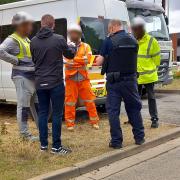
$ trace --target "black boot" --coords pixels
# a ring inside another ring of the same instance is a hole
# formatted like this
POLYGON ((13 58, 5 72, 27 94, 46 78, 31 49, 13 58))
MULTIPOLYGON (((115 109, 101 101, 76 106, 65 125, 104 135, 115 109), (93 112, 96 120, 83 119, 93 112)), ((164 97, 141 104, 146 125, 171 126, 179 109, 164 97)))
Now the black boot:
POLYGON ((151 129, 152 128, 158 128, 159 126, 158 118, 156 118, 152 119, 151 129))

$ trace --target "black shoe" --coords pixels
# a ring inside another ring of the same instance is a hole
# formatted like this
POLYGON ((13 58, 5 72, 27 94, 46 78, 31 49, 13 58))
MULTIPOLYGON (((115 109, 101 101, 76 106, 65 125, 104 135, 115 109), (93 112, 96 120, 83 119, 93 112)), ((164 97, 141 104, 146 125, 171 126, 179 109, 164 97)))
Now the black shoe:
POLYGON ((51 153, 54 154, 60 155, 64 155, 68 154, 72 152, 70 149, 63 147, 58 148, 60 149, 53 148, 51 149, 51 153))
POLYGON ((45 152, 48 151, 48 146, 41 146, 40 150, 41 152, 45 152))
POLYGON ((135 143, 137 145, 141 145, 145 143, 145 139, 141 139, 143 140, 136 140, 135 143))
POLYGON ((122 149, 124 147, 121 145, 113 145, 110 141, 109 146, 110 148, 117 149, 122 149))
POLYGON ((158 120, 152 120, 151 128, 158 128, 159 127, 159 123, 158 120))

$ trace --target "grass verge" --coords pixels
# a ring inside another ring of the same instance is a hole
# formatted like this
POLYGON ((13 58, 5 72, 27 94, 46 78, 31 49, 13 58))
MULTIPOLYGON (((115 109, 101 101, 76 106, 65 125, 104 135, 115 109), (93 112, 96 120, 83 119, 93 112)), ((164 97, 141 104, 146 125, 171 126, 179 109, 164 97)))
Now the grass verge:
MULTIPOLYGON (((109 126, 106 115, 101 116, 100 131, 93 130, 89 124, 84 121, 82 121, 77 124, 75 132, 68 132, 63 124, 63 144, 73 149, 73 153, 65 157, 54 156, 49 153, 41 153, 39 150, 39 143, 32 143, 24 141, 19 138, 17 125, 15 121, 15 111, 5 109, 0 112, 0 176, 0 180, 24 180, 50 171, 59 169, 65 167, 70 166, 75 163, 100 155, 111 150, 108 148, 109 138, 109 126)), ((160 128, 156 130, 150 129, 150 122, 145 120, 146 138, 149 139, 157 137, 161 134, 166 132, 170 129, 176 127, 172 125, 161 124, 160 128)), ((124 125, 123 122, 127 120, 125 117, 122 117, 122 125, 124 136, 124 146, 128 146, 134 143, 130 125, 124 125)), ((30 128, 37 136, 37 131, 35 127, 33 122, 30 122, 30 128)))

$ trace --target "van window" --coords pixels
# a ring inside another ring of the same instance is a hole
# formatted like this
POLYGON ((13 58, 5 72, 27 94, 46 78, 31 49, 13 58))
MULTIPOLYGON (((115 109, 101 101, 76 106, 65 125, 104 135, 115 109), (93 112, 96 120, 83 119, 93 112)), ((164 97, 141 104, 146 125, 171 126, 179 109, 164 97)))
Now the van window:
POLYGON ((10 35, 14 32, 14 27, 11 25, 5 25, 0 27, 1 31, 1 35, 0 39, 2 39, 0 41, 2 42, 10 35))
POLYGON ((103 42, 107 35, 108 25, 109 20, 105 19, 92 18, 86 17, 81 17, 81 19, 80 24, 83 32, 83 36, 82 40, 87 43, 90 44, 91 48, 92 48, 93 54, 98 54, 101 46, 103 42))
MULTIPOLYGON (((67 39, 67 21, 64 17, 63 19, 56 19, 56 22, 55 33, 62 35, 66 38, 64 39, 67 39)), ((6 38, 14 32, 14 27, 11 25, 5 25, 0 27, 0 30, 1 34, 0 32, 1 37, 0 38, 0 42, 4 41, 6 38)), ((34 28, 32 35, 31 34, 30 39, 36 35, 36 34, 39 30, 41 26, 40 25, 40 21, 38 21, 34 23, 34 27, 33 30, 34 28)))
MULTIPOLYGON (((81 27, 83 32, 83 36, 82 40, 87 43, 90 44, 91 47, 94 55, 99 54, 99 52, 103 42, 108 35, 108 24, 110 20, 108 19, 99 18, 81 17, 80 22, 81 27)), ((123 21, 122 24, 124 29, 128 32, 127 23, 123 21)))
MULTIPOLYGON (((56 33, 60 35, 64 36, 65 39, 67 39, 67 21, 64 17, 63 19, 56 19, 55 21, 56 25, 55 26, 55 31, 54 29, 55 33, 56 33)), ((38 21, 34 23, 34 26, 32 36, 31 34, 30 38, 34 37, 39 30, 41 26, 41 22, 39 21, 38 21)))

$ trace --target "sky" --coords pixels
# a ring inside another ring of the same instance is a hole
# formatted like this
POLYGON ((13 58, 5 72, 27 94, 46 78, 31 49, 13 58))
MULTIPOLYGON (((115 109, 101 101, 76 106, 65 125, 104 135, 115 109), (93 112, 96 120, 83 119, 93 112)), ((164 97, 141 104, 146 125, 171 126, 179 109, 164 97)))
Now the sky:
POLYGON ((170 13, 169 17, 170 25, 169 24, 170 29, 170 33, 180 32, 180 0, 169 0, 170 2, 170 13))

